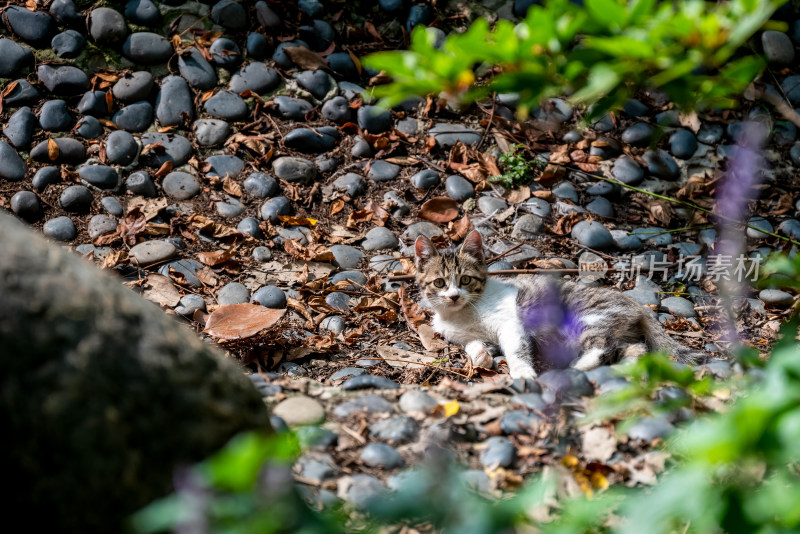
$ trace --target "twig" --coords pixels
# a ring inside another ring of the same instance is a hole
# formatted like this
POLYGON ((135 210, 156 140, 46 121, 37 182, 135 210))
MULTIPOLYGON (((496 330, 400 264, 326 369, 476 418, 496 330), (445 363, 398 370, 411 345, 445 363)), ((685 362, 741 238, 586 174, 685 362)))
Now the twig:
POLYGON ((513 251, 521 247, 524 243, 520 242, 520 243, 493 257, 486 260, 487 264, 498 260, 506 256, 513 251))
POLYGON ((337 361, 337 363, 344 363, 355 362, 368 359, 373 360, 391 361, 415 365, 421 365, 456 375, 466 379, 470 379, 467 375, 454 371, 450 368, 442 367, 432 364, 424 362, 415 361, 392 358, 386 358, 378 356, 379 357, 364 357, 337 361))
POLYGON ((490 113, 489 120, 480 140, 478 144, 476 145, 475 150, 479 150, 486 138, 492 126, 495 113, 496 105, 496 93, 492 92, 492 107, 490 113))

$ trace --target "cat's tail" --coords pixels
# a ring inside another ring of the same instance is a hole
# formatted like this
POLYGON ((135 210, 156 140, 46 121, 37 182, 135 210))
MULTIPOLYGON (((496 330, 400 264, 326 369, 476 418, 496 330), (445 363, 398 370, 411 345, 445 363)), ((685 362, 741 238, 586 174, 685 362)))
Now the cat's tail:
POLYGON ((659 322, 654 318, 649 315, 644 315, 642 321, 648 350, 653 352, 658 351, 667 353, 680 363, 691 364, 695 364, 703 359, 703 355, 697 351, 684 346, 668 335, 659 322))

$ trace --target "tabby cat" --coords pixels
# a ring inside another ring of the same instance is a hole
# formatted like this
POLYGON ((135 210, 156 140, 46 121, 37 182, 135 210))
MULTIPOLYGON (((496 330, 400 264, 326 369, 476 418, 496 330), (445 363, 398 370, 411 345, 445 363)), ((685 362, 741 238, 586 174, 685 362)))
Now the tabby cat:
POLYGON ((535 377, 537 369, 572 367, 587 370, 630 356, 638 356, 648 351, 665 351, 684 364, 694 362, 698 355, 670 338, 650 312, 631 298, 609 289, 589 287, 571 281, 560 281, 549 275, 516 277, 511 282, 489 277, 480 233, 473 231, 465 239, 460 249, 439 251, 428 238, 421 236, 415 242, 417 281, 424 299, 435 314, 432 323, 433 329, 450 342, 462 345, 475 366, 491 367, 493 356, 503 354, 513 378, 535 377))

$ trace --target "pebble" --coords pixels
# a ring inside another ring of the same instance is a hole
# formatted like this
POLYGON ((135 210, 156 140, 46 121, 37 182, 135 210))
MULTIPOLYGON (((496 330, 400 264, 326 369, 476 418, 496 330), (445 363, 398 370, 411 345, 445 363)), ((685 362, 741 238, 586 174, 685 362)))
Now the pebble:
POLYGON ((37 67, 37 75, 39 79, 49 92, 61 96, 70 96, 79 94, 89 88, 89 80, 86 74, 81 70, 75 67, 67 65, 61 65, 57 66, 48 64, 44 64, 37 67))
POLYGON ((639 101, 635 99, 628 99, 623 106, 623 110, 625 114, 632 118, 639 118, 649 113, 649 109, 646 105, 639 101))
POLYGON ((247 35, 246 46, 247 55, 253 59, 262 60, 268 56, 270 47, 265 36, 256 32, 252 32, 247 35))
POLYGON ((226 200, 222 201, 218 201, 214 203, 215 208, 217 212, 221 217, 230 218, 235 218, 240 216, 246 209, 245 205, 238 199, 228 194, 226 200))
POLYGON ((139 243, 131 248, 129 252, 130 257, 134 258, 140 266, 146 266, 164 261, 175 257, 177 253, 177 249, 173 244, 163 240, 151 240, 139 243))
POLYGON ((193 117, 193 97, 188 85, 182 77, 178 76, 168 76, 162 79, 160 89, 157 95, 155 103, 155 114, 161 126, 179 126, 183 124, 185 120, 191 120, 193 117))
POLYGON ((265 198, 273 196, 279 191, 278 183, 275 178, 268 174, 259 172, 254 172, 243 182, 244 189, 247 193, 257 198, 265 198))
POLYGON ((247 13, 243 5, 233 0, 221 0, 212 6, 211 11, 211 17, 214 22, 221 25, 227 29, 235 31, 244 29, 247 25, 248 19, 247 13))
POLYGON ((307 70, 298 74, 295 78, 298 85, 307 91, 318 100, 322 100, 334 86, 333 81, 325 71, 321 70, 311 71, 307 70))
MULTIPOLYGON (((251 62, 233 74, 229 86, 234 93, 239 94, 245 91, 249 90, 260 95, 274 91, 280 86, 282 79, 276 70, 262 62, 251 62)), ((280 98, 289 98, 287 97, 277 97, 280 98)))
POLYGON ((149 128, 152 124, 154 111, 152 105, 146 101, 141 101, 126 106, 122 108, 113 115, 112 120, 117 127, 130 132, 143 132, 149 128))
POLYGON ((305 115, 314 108, 311 103, 304 100, 281 95, 274 98, 273 101, 278 107, 278 113, 285 119, 299 121, 305 120, 305 115))
POLYGON ((364 139, 359 137, 356 140, 351 150, 352 155, 358 158, 369 158, 372 154, 372 149, 369 143, 364 139))
POLYGON ((438 174, 435 170, 427 169, 418 172, 411 177, 411 182, 417 189, 424 190, 430 189, 440 184, 440 179, 438 174))
POLYGON ((661 302, 661 309, 671 314, 681 317, 697 317, 692 302, 682 297, 673 296, 665 298, 661 302))
POLYGON ((703 123, 697 135, 697 140, 701 143, 709 145, 713 145, 719 142, 722 138, 724 132, 721 125, 712 123, 703 123))
POLYGON ((364 250, 369 250, 392 249, 397 247, 399 243, 398 239, 387 227, 377 226, 367 232, 365 240, 363 241, 361 245, 364 250))
POLYGON ((552 211, 550 204, 545 200, 533 197, 527 200, 521 205, 524 209, 524 210, 541 217, 546 217, 550 215, 552 211))
POLYGON ((25 149, 29 147, 32 141, 34 133, 38 126, 38 120, 29 107, 25 106, 20 108, 9 117, 8 121, 4 127, 3 132, 14 147, 21 149, 25 149))
POLYGON ((800 221, 793 219, 789 219, 782 222, 778 227, 778 231, 786 236, 796 240, 800 239, 800 221))
POLYGON ((85 139, 96 139, 102 136, 104 132, 104 128, 96 118, 91 116, 87 116, 80 119, 75 129, 78 134, 85 139))
MULTIPOLYGON (((352 482, 347 491, 347 501, 357 508, 364 509, 368 509, 374 506, 378 502, 386 500, 386 492, 385 488, 380 480, 372 476, 368 475, 358 474, 351 477, 352 482)), ((306 0, 300 0, 298 4, 302 3, 306 0)))
POLYGON ((268 220, 273 223, 278 222, 278 215, 288 215, 290 212, 290 202, 285 196, 278 196, 267 200, 261 207, 260 212, 262 220, 268 220))
POLYGON ((748 225, 752 227, 746 227, 746 233, 747 237, 755 239, 764 239, 770 236, 766 232, 774 233, 774 229, 771 223, 762 217, 753 217, 748 220, 748 225))
POLYGON ((573 228, 571 232, 572 238, 577 240, 581 245, 595 249, 602 250, 614 248, 615 244, 613 237, 607 228, 601 223, 594 221, 579 221, 573 228))
POLYGON ((445 185, 448 196, 458 202, 462 202, 470 198, 474 197, 475 193, 473 185, 468 181, 462 177, 457 175, 450 175, 446 180, 445 185))
POLYGON ((89 32, 95 42, 99 44, 112 44, 122 42, 128 34, 128 29, 123 16, 117 11, 113 9, 105 7, 99 7, 92 10, 89 16, 88 23, 89 32))
POLYGON ((41 205, 35 193, 23 190, 16 193, 10 198, 10 206, 12 211, 21 218, 29 222, 33 222, 39 218, 41 214, 41 205))
POLYGON ((337 316, 328 316, 320 323, 320 327, 325 330, 332 332, 337 335, 343 332, 346 326, 344 318, 337 316))
POLYGON ((510 410, 503 415, 500 421, 500 427, 505 434, 512 434, 517 433, 532 434, 537 430, 541 421, 541 417, 526 410, 510 410))
POLYGON ((335 291, 328 294, 325 298, 325 302, 334 308, 340 310, 345 311, 349 309, 349 295, 345 293, 335 291))
POLYGON ((343 191, 350 197, 355 197, 363 194, 366 188, 366 183, 362 177, 354 173, 348 173, 336 179, 333 183, 333 187, 338 190, 343 191))
POLYGON ((308 128, 296 128, 284 136, 284 143, 286 147, 306 153, 312 153, 314 154, 329 151, 335 146, 339 138, 338 130, 333 127, 323 126, 312 129, 308 128))
POLYGON ((255 261, 262 262, 270 261, 272 257, 272 253, 270 249, 266 247, 262 246, 258 246, 253 249, 252 254, 255 261))
POLYGON ((193 124, 195 136, 195 138, 200 146, 211 146, 219 144, 226 139, 229 132, 229 126, 227 122, 219 119, 199 119, 193 124))
POLYGON ((110 164, 125 166, 132 162, 137 156, 139 151, 139 147, 134 138, 130 133, 123 131, 114 131, 108 135, 105 146, 106 148, 106 155, 110 164))
POLYGON ((77 232, 73 222, 68 216, 60 216, 45 222, 42 229, 44 235, 49 238, 54 240, 63 242, 73 240, 77 236, 77 232))
POLYGON ((577 191, 572 183, 563 181, 557 184, 551 188, 551 192, 555 195, 556 198, 569 200, 574 203, 578 203, 579 199, 577 191))
POLYGON ((661 416, 655 416, 653 417, 643 417, 636 423, 629 428, 627 434, 631 439, 638 440, 652 441, 656 439, 666 437, 675 427, 661 416))
POLYGON ((263 286, 254 292, 251 301, 266 307, 274 309, 284 309, 287 305, 287 301, 285 293, 279 288, 275 286, 263 286))
POLYGON ((137 32, 128 36, 121 49, 124 56, 135 63, 143 65, 152 65, 165 62, 172 56, 174 50, 170 42, 162 36, 151 32, 137 32))
POLYGON ((366 370, 362 368, 347 367, 339 370, 330 377, 330 381, 340 380, 354 376, 358 376, 366 373, 366 370))
POLYGON ((522 241, 533 239, 542 235, 545 228, 544 220, 539 216, 531 214, 525 214, 520 217, 514 225, 511 235, 515 239, 522 241))
POLYGON ((794 46, 789 36, 785 33, 771 30, 767 30, 762 33, 761 38, 762 47, 767 60, 770 64, 785 65, 793 63, 795 58, 795 51, 794 46))
POLYGON ((18 72, 25 66, 33 63, 34 56, 31 50, 18 44, 10 39, 4 38, 0 38, 0 77, 9 77, 18 72))
POLYGON ((51 42, 51 47, 58 57, 65 59, 69 59, 76 58, 82 51, 86 43, 85 39, 81 34, 74 30, 69 29, 54 36, 51 42))
POLYGON ((139 171, 130 174, 125 182, 126 189, 136 195, 140 195, 146 197, 154 197, 158 194, 155 185, 149 175, 149 174, 143 171, 139 171))
POLYGON ((646 123, 637 123, 623 130, 621 136, 621 140, 626 143, 640 147, 649 145, 652 140, 654 135, 654 131, 653 127, 646 123))
POLYGON ((204 267, 198 260, 188 259, 182 259, 162 264, 159 268, 159 274, 170 278, 172 270, 183 276, 185 283, 192 287, 202 287, 202 283, 198 278, 196 272, 204 267))
MULTIPOLYGON (((26 80, 24 79, 15 80, 16 85, 4 98, 4 104, 13 107, 24 104, 38 101, 40 97, 39 91, 26 80)), ((2 68, 2 59, 0 59, 0 68, 2 68)), ((2 46, 0 46, 0 56, 2 53, 2 46)), ((0 43, 2 43, 2 39, 0 39, 0 43)))
POLYGON ((566 369, 556 369, 545 372, 537 379, 543 388, 552 392, 558 396, 571 397, 581 397, 590 396, 594 393, 594 388, 584 372, 571 368, 566 369))
MULTIPOLYGON (((82 143, 76 139, 68 138, 56 138, 54 140, 59 150, 58 157, 54 160, 51 159, 48 152, 48 141, 43 141, 37 145, 31 150, 30 154, 33 159, 37 161, 53 164, 58 164, 62 163, 69 164, 78 164, 83 162, 86 157, 86 152, 82 143)), ((3 152, 0 146, 0 166, 5 167, 2 157, 3 152)))
POLYGON ((258 220, 252 217, 247 217, 242 219, 237 226, 237 230, 244 235, 250 235, 257 239, 263 239, 263 234, 260 229, 258 220))
POLYGON ((491 196, 485 195, 478 198, 477 205, 479 210, 485 215, 490 216, 502 212, 509 207, 508 205, 503 199, 491 196))
POLYGON ((481 138, 481 134, 473 129, 460 124, 439 123, 430 129, 428 133, 433 136, 439 146, 445 149, 449 149, 459 141, 465 145, 469 146, 477 144, 481 138))
POLYGON ((670 136, 669 140, 670 152, 676 157, 682 159, 688 159, 697 151, 698 145, 696 137, 691 131, 684 129, 679 129, 670 136))
POLYGON ((324 450, 334 445, 338 440, 338 435, 334 432, 325 428, 314 426, 304 426, 297 429, 296 433, 301 446, 304 449, 324 450))
POLYGON ((179 54, 178 61, 178 68, 181 75, 188 83, 191 86, 198 90, 205 91, 213 88, 217 83, 217 76, 214 67, 206 60, 198 49, 191 48, 186 52, 179 54))
POLYGON ((377 389, 399 389, 400 385, 393 381, 382 376, 364 374, 362 375, 351 378, 342 384, 341 388, 346 391, 352 390, 372 388, 377 389))
POLYGON ((141 142, 144 147, 148 147, 148 145, 159 145, 155 150, 153 147, 140 157, 140 161, 142 165, 158 168, 168 161, 172 162, 174 168, 184 165, 192 157, 193 149, 189 140, 181 135, 167 133, 147 132, 141 136, 141 142))
POLYGON ((760 291, 759 297, 765 304, 777 307, 788 307, 792 305, 794 301, 793 296, 789 293, 781 290, 773 289, 765 289, 760 291))
POLYGON ((192 294, 187 294, 181 298, 178 305, 173 309, 177 314, 189 317, 193 316, 194 312, 198 310, 202 311, 206 311, 206 304, 204 300, 200 295, 192 294))
POLYGON ((42 129, 50 131, 61 131, 68 130, 72 124, 72 118, 67 109, 66 102, 60 99, 45 101, 40 110, 39 119, 39 123, 42 129))
POLYGON ((372 134, 377 134, 385 132, 391 129, 392 125, 391 113, 387 110, 382 109, 376 106, 366 105, 358 108, 357 115, 358 127, 372 134))
POLYGON ((117 227, 117 220, 113 217, 103 214, 98 214, 91 218, 87 226, 87 232, 89 236, 93 240, 102 235, 116 231, 117 227))
POLYGON ((150 0, 129 0, 125 6, 124 15, 127 20, 135 24, 143 26, 156 26, 161 20, 161 15, 156 5, 150 0))
POLYGON ((104 117, 109 114, 109 110, 106 99, 106 91, 86 91, 83 95, 77 106, 77 110, 82 114, 97 117, 104 117))
POLYGON ((237 44, 233 41, 227 38, 222 37, 215 40, 208 49, 210 55, 214 64, 219 67, 230 69, 234 68, 242 61, 241 52, 237 44))
POLYGON ((377 421, 370 425, 369 430, 370 435, 379 439, 397 443, 403 443, 413 441, 417 433, 417 425, 414 419, 404 416, 396 416, 391 418, 377 421))
POLYGON ((399 406, 402 411, 406 413, 415 413, 420 412, 426 414, 430 413, 438 404, 438 402, 426 393, 420 390, 413 389, 405 392, 399 399, 399 406))
POLYGON ((164 179, 162 183, 162 187, 164 191, 168 196, 178 200, 186 200, 195 196, 201 191, 201 186, 195 177, 185 172, 179 171, 175 171, 168 174, 164 179))
POLYGON ((375 181, 386 181, 396 179, 400 171, 400 166, 392 163, 380 160, 370 162, 367 174, 368 178, 375 181))
POLYGON ((206 158, 205 162, 210 164, 210 169, 206 173, 207 176, 216 176, 223 177, 227 175, 233 178, 239 175, 244 170, 244 161, 237 156, 227 155, 215 155, 206 158))
POLYGON ((603 160, 612 158, 618 155, 622 151, 622 147, 615 139, 608 137, 600 137, 591 143, 590 155, 598 157, 603 160))
POLYGON ((325 119, 338 123, 350 122, 352 118, 352 113, 347 99, 341 96, 337 96, 323 103, 321 112, 325 119))
POLYGON ((228 121, 239 121, 243 120, 248 116, 249 112, 247 105, 243 99, 237 94, 227 91, 220 91, 204 102, 204 108, 211 116, 228 121))
POLYGON ((58 20, 65 24, 74 26, 85 22, 82 14, 78 12, 73 0, 54 0, 50 5, 49 12, 58 20))
POLYGON ((653 227, 641 227, 633 230, 631 234, 638 237, 641 241, 654 246, 663 246, 671 244, 673 242, 671 233, 661 228, 653 227))
POLYGON ((494 470, 500 467, 509 467, 514 461, 516 457, 516 447, 508 438, 500 436, 495 436, 490 438, 485 442, 487 446, 480 455, 480 459, 481 465, 490 470, 494 470))
POLYGON ((344 418, 359 413, 375 414, 393 412, 394 408, 390 402, 380 396, 374 395, 364 395, 338 405, 334 408, 333 413, 337 418, 344 418))
POLYGON ((317 174, 316 166, 310 160, 298 157, 280 157, 273 162, 273 171, 277 177, 291 183, 306 183, 316 178, 317 174))
POLYGON ((615 179, 625 184, 634 186, 639 184, 644 180, 645 172, 643 168, 634 160, 624 155, 616 160, 612 168, 612 173, 615 179))
POLYGON ((325 412, 323 406, 316 400, 306 396, 299 395, 287 398, 275 406, 271 413, 280 417, 290 426, 317 425, 325 421, 325 412))
MULTIPOLYGON (((540 393, 521 393, 513 396, 511 400, 511 404, 523 407, 529 410, 540 411, 544 410, 547 406, 547 404, 542 397, 540 393)), ((538 383, 534 382, 537 388, 541 391, 541 388, 538 383)))
POLYGON ((614 217, 614 210, 612 205, 610 201, 604 197, 597 197, 592 201, 585 206, 587 210, 591 213, 598 215, 602 217, 614 217))
POLYGON ((5 19, 10 30, 17 36, 23 40, 39 48, 45 47, 55 31, 55 26, 53 18, 48 14, 43 11, 33 11, 21 6, 11 5, 5 9, 4 14, 5 19))
POLYGON ((430 238, 439 235, 443 235, 443 231, 436 224, 426 221, 419 221, 408 226, 402 235, 403 238, 408 241, 413 241, 421 235, 430 238))
POLYGON ((220 289, 217 294, 217 299, 220 305, 247 303, 250 301, 250 291, 243 284, 236 282, 230 282, 220 289))
POLYGON ((661 149, 655 150, 647 150, 642 157, 647 165, 647 170, 651 175, 668 180, 672 180, 677 179, 680 175, 680 171, 676 162, 667 152, 661 149))
POLYGON ((93 196, 90 190, 86 187, 82 185, 73 185, 66 188, 62 193, 59 200, 61 206, 66 212, 75 213, 87 212, 91 206, 93 200, 93 196))
POLYGON ((393 469, 401 466, 405 463, 402 458, 395 448, 389 445, 381 443, 369 443, 363 450, 360 456, 361 460, 367 465, 371 467, 377 467, 387 469, 393 469))

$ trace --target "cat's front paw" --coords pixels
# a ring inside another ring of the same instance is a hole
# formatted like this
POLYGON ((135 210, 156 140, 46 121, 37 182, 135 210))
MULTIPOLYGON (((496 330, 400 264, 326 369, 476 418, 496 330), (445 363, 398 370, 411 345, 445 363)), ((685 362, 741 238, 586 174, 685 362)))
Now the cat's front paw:
POLYGON ((465 347, 465 351, 475 367, 480 367, 490 369, 493 367, 493 359, 487 347, 480 341, 471 341, 465 347))
POLYGON ((509 368, 509 373, 512 378, 517 379, 533 379, 537 377, 537 374, 533 366, 525 362, 512 362, 508 362, 509 368))

